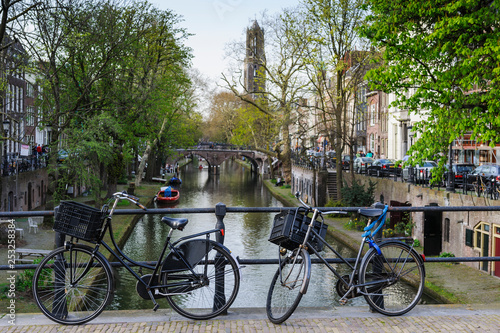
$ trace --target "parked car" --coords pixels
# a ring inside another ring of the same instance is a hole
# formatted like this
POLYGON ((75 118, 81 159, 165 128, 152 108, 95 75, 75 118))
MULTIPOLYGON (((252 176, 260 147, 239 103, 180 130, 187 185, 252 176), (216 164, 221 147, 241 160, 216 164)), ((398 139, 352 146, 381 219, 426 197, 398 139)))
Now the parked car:
POLYGON ((57 160, 58 163, 62 163, 69 157, 69 153, 66 150, 62 149, 58 151, 58 155, 57 160))
POLYGON ((358 173, 365 173, 369 164, 370 166, 374 161, 374 159, 369 157, 358 157, 354 160, 353 165, 353 170, 358 173))
POLYGON ((483 181, 491 182, 491 181, 495 180, 500 183, 500 165, 489 163, 485 163, 472 171, 472 175, 476 177, 480 176, 481 177, 483 178, 483 181))
POLYGON ((328 167, 334 168, 336 167, 336 163, 337 159, 336 156, 336 152, 334 151, 327 151, 326 154, 326 163, 328 167))
MULTIPOLYGON (((427 182, 432 176, 432 169, 438 166, 436 162, 432 161, 424 161, 423 163, 419 164, 417 164, 414 168, 415 171, 414 178, 416 182, 427 182)), ((406 166, 403 170, 402 174, 405 181, 409 179, 410 171, 411 166, 406 166)))
MULTIPOLYGON (((462 187, 464 186, 465 176, 468 178, 467 183, 470 184, 472 183, 472 179, 476 180, 476 177, 471 176, 472 172, 476 169, 475 165, 471 163, 458 163, 452 165, 452 170, 454 174, 454 186, 457 187, 462 187)), ((446 183, 447 185, 449 180, 446 177, 446 183)), ((446 165, 448 171, 448 165, 446 165)))
POLYGON ((374 175, 378 177, 382 177, 397 174, 395 175, 399 175, 399 171, 400 169, 395 165, 395 161, 390 159, 376 159, 369 167, 368 165, 367 174, 370 175, 374 175))
POLYGON ((350 162, 350 155, 343 155, 342 158, 341 162, 342 164, 342 169, 347 170, 349 170, 350 162))

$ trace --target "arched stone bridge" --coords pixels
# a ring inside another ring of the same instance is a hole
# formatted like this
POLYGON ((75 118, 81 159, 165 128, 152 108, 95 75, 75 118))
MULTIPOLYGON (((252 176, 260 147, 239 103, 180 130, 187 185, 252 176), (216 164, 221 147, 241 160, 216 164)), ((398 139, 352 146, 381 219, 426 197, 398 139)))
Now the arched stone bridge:
POLYGON ((263 174, 267 172, 270 161, 268 161, 268 157, 265 153, 255 150, 230 149, 208 148, 195 148, 191 149, 177 149, 178 157, 175 158, 175 162, 182 157, 191 155, 201 157, 206 160, 211 171, 215 173, 219 173, 219 166, 226 160, 235 157, 240 158, 245 157, 252 164, 252 172, 263 174))

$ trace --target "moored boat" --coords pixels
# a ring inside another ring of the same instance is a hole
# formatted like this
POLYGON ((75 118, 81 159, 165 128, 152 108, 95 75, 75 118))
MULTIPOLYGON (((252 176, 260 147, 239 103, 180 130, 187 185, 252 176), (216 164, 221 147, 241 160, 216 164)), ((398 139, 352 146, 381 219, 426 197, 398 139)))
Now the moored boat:
POLYGON ((182 183, 181 179, 177 177, 173 176, 175 177, 173 177, 169 180, 169 184, 173 185, 180 184, 182 183))
POLYGON ((156 196, 154 200, 158 203, 172 204, 177 202, 178 201, 180 197, 180 193, 179 191, 168 186, 169 187, 161 187, 160 192, 159 190, 156 196))

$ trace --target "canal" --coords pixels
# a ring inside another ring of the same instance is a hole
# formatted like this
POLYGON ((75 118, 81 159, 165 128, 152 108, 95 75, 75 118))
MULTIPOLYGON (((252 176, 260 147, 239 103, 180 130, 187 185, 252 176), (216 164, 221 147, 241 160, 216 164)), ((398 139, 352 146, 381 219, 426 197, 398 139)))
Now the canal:
MULTIPOLYGON (((263 185, 260 177, 250 172, 250 168, 233 161, 227 161, 220 166, 220 175, 210 175, 207 169, 199 169, 199 161, 194 161, 181 169, 182 186, 180 185, 181 198, 175 208, 213 208, 219 201, 230 207, 279 207, 283 206, 263 185)), ((276 259, 278 247, 268 241, 270 231, 275 213, 228 213, 224 220, 226 230, 224 244, 237 256, 243 259, 276 259)), ((162 249, 169 228, 160 221, 161 215, 145 215, 137 224, 123 249, 126 254, 137 260, 155 260, 162 249)), ((277 267, 273 265, 249 265, 243 268, 243 278, 237 298, 232 307, 265 307, 267 293, 271 279, 277 267)), ((338 296, 335 291, 336 277, 322 265, 314 265, 308 293, 303 297, 300 306, 318 306, 330 304, 338 305, 338 296)), ((125 269, 121 268, 117 270, 115 296, 113 302, 107 309, 152 309, 152 302, 139 297, 135 290, 136 280, 125 269)), ((213 228, 216 222, 215 214, 183 214, 190 220, 184 231, 173 233, 175 238, 213 228)), ((339 245, 341 254, 346 257, 355 257, 355 253, 339 245)), ((350 301, 347 305, 363 305, 367 303, 361 297, 350 301)), ((160 308, 170 307, 165 299, 159 299, 160 308)))

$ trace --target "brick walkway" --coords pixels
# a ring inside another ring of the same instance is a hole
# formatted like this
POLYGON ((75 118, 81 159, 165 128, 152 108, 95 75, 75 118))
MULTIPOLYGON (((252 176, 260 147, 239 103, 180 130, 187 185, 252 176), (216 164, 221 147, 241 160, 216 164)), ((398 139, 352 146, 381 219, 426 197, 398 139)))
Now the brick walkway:
POLYGON ((104 313, 90 324, 78 326, 69 326, 55 325, 39 314, 33 314, 19 315, 16 319, 16 325, 9 325, 5 317, 0 320, 0 332, 94 332, 98 333, 129 332, 246 332, 416 332, 500 332, 500 306, 496 304, 487 308, 475 308, 457 305, 425 306, 419 306, 406 315, 399 317, 389 317, 370 313, 365 307, 343 307, 342 309, 308 310, 303 309, 282 325, 274 325, 267 320, 264 309, 253 309, 249 310, 235 309, 227 316, 222 316, 212 320, 204 321, 195 321, 182 319, 175 314, 167 313, 153 313, 149 310, 139 311, 109 311, 104 313))

